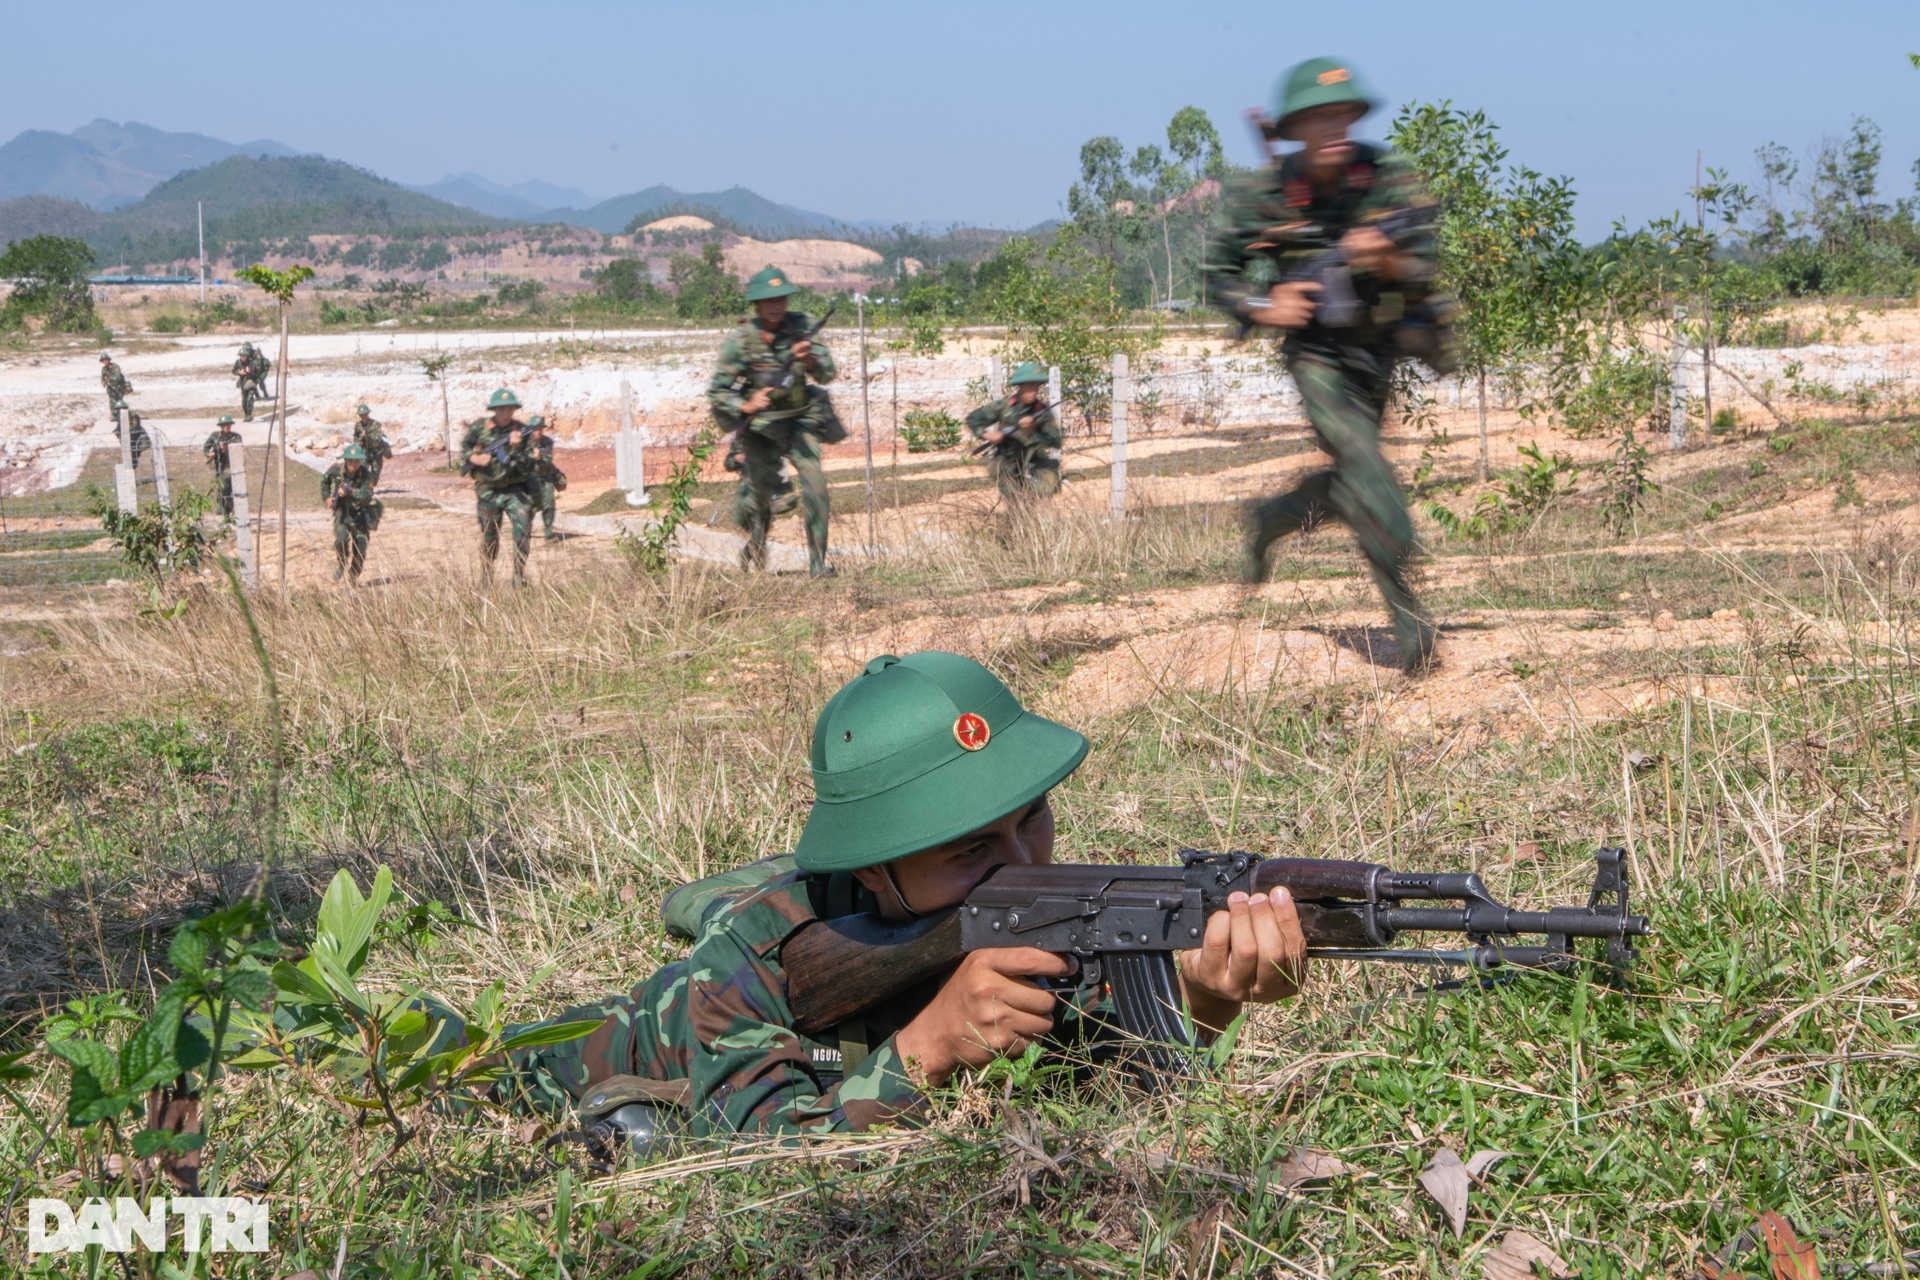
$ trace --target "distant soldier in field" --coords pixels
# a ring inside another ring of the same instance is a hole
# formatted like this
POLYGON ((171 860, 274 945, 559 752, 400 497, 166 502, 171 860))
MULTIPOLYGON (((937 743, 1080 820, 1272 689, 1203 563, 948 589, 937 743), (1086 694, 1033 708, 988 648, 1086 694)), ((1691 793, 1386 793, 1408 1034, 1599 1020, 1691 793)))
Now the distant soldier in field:
POLYGON ((834 573, 828 561, 829 498, 821 460, 821 446, 845 439, 845 432, 822 385, 836 377, 836 365, 825 346, 807 337, 812 324, 804 314, 789 311, 788 299, 798 291, 778 268, 769 266, 749 279, 746 297, 755 311, 725 342, 707 394, 717 421, 724 429, 737 431, 744 469, 744 494, 736 502, 736 517, 748 536, 740 561, 743 569, 764 567, 768 534, 783 461, 791 462, 798 477, 812 576, 819 577, 834 573))
POLYGON ((378 485, 385 461, 393 457, 393 451, 380 422, 372 418, 369 405, 362 403, 356 406, 356 417, 353 427, 353 441, 365 451, 368 468, 372 474, 374 485, 378 485))
POLYGON ((139 414, 130 408, 126 397, 134 391, 121 369, 108 352, 102 352, 99 357, 101 364, 101 382, 109 397, 109 408, 117 440, 121 436, 120 411, 127 410, 132 462, 137 466, 142 455, 150 446, 150 440, 143 428, 139 414))
POLYGON ((332 510, 337 563, 332 577, 337 581, 345 574, 351 584, 357 585, 365 560, 370 533, 379 525, 383 505, 374 495, 372 474, 364 449, 356 444, 348 444, 343 451, 342 459, 331 466, 322 478, 321 493, 323 503, 332 510))
POLYGON ((1024 362, 1017 366, 1009 380, 1011 394, 972 411, 965 422, 976 439, 991 447, 988 465, 1002 495, 1011 501, 1056 494, 1062 481, 1058 452, 1064 438, 1052 408, 1044 402, 1049 374, 1034 362, 1024 362))
POLYGON ((250 342, 245 342, 242 346, 232 369, 239 388, 244 422, 252 422, 256 399, 269 398, 264 387, 271 368, 271 360, 250 342))
POLYGON ((1380 147, 1350 140, 1347 133, 1374 105, 1347 62, 1319 57, 1294 67, 1278 84, 1270 134, 1302 145, 1247 177, 1229 194, 1208 246, 1205 273, 1210 298, 1236 319, 1284 335, 1282 352, 1322 447, 1333 457, 1333 466, 1310 475, 1295 489, 1252 507, 1246 572, 1250 581, 1265 581, 1269 549, 1280 538, 1336 514, 1353 530, 1392 615, 1403 671, 1419 672, 1431 661, 1436 635, 1406 580, 1414 536, 1405 497, 1380 446, 1381 427, 1394 361, 1413 351, 1444 372, 1451 364, 1444 301, 1431 291, 1436 247, 1430 227, 1389 238, 1375 223, 1384 216, 1430 202, 1417 176, 1402 158, 1380 147), (1335 328, 1318 315, 1320 283, 1286 280, 1289 270, 1338 244, 1358 302, 1359 323, 1335 328))
POLYGON ((531 539, 531 515, 535 499, 533 487, 538 461, 529 426, 515 415, 522 405, 513 391, 501 387, 488 400, 490 416, 470 422, 464 438, 462 473, 473 478, 481 537, 482 581, 491 582, 499 545, 502 518, 509 522, 513 546, 513 584, 524 586, 531 539))
POLYGON ((203 447, 203 452, 214 477, 218 510, 227 517, 235 514, 231 473, 236 465, 244 465, 244 450, 237 455, 232 450, 241 443, 241 436, 233 428, 234 419, 229 415, 222 415, 217 419, 215 432, 209 435, 203 447))
POLYGON ((543 539, 554 538, 554 523, 556 516, 556 494, 566 489, 567 477, 553 462, 555 445, 552 423, 542 416, 536 415, 529 419, 528 425, 532 432, 536 459, 536 468, 534 484, 535 509, 543 521, 543 539))

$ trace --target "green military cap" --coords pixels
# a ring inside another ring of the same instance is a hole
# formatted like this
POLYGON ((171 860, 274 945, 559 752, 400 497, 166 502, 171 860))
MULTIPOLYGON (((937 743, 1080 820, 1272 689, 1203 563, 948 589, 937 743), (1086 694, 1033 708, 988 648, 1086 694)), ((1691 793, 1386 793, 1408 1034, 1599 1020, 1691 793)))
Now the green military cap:
POLYGON ((1025 710, 1008 687, 978 662, 951 653, 926 651, 903 657, 876 657, 829 701, 816 722, 810 753, 816 796, 795 852, 799 867, 810 872, 851 870, 889 862, 952 840, 1033 802, 1078 767, 1090 747, 1083 735, 1025 710))
POLYGON ((111 361, 111 357, 110 353, 104 351, 99 354, 99 360, 103 362, 107 362, 111 361))
POLYGON ((360 416, 366 416, 370 415, 370 405, 363 403, 356 405, 356 413, 360 416))
POLYGON ((1308 59, 1292 68, 1275 86, 1273 115, 1280 137, 1292 138, 1287 126, 1288 117, 1315 107, 1338 104, 1352 104, 1356 109, 1356 119, 1377 105, 1363 87, 1358 75, 1345 60, 1329 57, 1308 59))
POLYGON ((492 393, 489 398, 487 407, 491 410, 503 407, 520 408, 521 404, 514 392, 507 388, 501 388, 492 393))
POLYGON ((540 415, 532 415, 528 420, 528 425, 530 429, 540 429, 545 427, 546 423, 544 416, 540 415))
POLYGON ((239 349, 243 352, 247 352, 253 350, 253 344, 250 342, 243 342, 242 347, 239 349))
POLYGON ((789 296, 798 292, 798 287, 792 284, 785 273, 778 268, 769 265, 751 277, 747 283, 746 300, 751 302, 789 296))
POLYGON ((1009 379, 1009 385, 1018 385, 1034 383, 1046 383, 1049 379, 1049 373, 1035 362, 1027 361, 1017 365, 1009 379))
POLYGON ((366 461, 366 454, 364 448, 357 444, 348 444, 343 451, 343 459, 347 461, 366 461))
POLYGON ((230 415, 224 414, 216 419, 216 426, 229 426, 233 425, 234 420, 230 415))

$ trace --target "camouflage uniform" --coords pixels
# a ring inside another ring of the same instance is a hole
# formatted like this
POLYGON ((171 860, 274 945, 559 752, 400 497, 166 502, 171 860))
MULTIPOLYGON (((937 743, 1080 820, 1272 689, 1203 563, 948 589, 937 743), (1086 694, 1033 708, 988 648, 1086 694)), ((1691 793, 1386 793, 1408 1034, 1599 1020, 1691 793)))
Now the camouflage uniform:
POLYGON ((132 392, 132 387, 115 361, 103 357, 101 364, 101 382, 109 398, 110 416, 113 422, 116 439, 121 438, 120 410, 127 410, 132 462, 137 465, 142 455, 150 447, 151 442, 141 423, 140 415, 129 407, 126 397, 132 392))
POLYGON ((755 317, 746 319, 724 344, 707 393, 716 418, 725 429, 738 429, 744 471, 744 492, 736 498, 735 515, 749 539, 741 557, 743 567, 763 566, 774 497, 781 481, 782 461, 791 462, 798 478, 811 570, 816 576, 827 572, 829 500, 821 459, 821 445, 845 438, 826 391, 808 383, 831 384, 837 372, 832 356, 816 336, 812 341, 813 371, 792 362, 791 349, 813 325, 804 313, 789 311, 775 330, 767 332, 755 317), (784 390, 775 387, 772 404, 742 425, 742 406, 757 388, 785 377, 791 367, 794 383, 784 390))
POLYGON ((254 405, 257 399, 266 398, 265 381, 270 371, 271 361, 258 349, 248 344, 231 367, 240 391, 243 417, 244 421, 252 422, 254 414, 254 405))
MULTIPOLYGON (((500 538, 500 527, 503 517, 509 524, 513 547, 513 581, 518 586, 526 581, 526 564, 531 548, 531 521, 535 497, 533 489, 537 460, 526 424, 516 419, 511 427, 523 433, 520 448, 506 452, 504 462, 492 457, 484 466, 468 466, 467 473, 474 479, 477 517, 481 533, 482 581, 491 581, 500 538)), ((478 419, 470 423, 463 439, 462 456, 470 458, 471 454, 510 436, 496 431, 490 417, 478 419)))
POLYGON ((353 442, 361 446, 366 454, 366 462, 375 486, 379 484, 385 461, 393 457, 393 450, 384 432, 382 423, 363 413, 356 417, 353 427, 353 442))
MULTIPOLYGON (((1361 324, 1337 331, 1314 321, 1285 335, 1281 350, 1321 445, 1334 464, 1305 478, 1296 488, 1254 507, 1249 576, 1264 578, 1266 549, 1277 539, 1337 514, 1353 530, 1393 618, 1403 666, 1413 669, 1429 655, 1434 637, 1406 578, 1415 540, 1405 498, 1381 447, 1380 436, 1400 326, 1410 307, 1428 303, 1435 251, 1432 233, 1417 233, 1397 245, 1409 264, 1393 282, 1355 272, 1353 288, 1364 305, 1361 324)), ((1401 158, 1380 148, 1356 143, 1352 160, 1331 190, 1312 182, 1297 151, 1246 176, 1229 192, 1208 246, 1205 270, 1209 298, 1236 318, 1246 319, 1248 302, 1263 299, 1272 280, 1332 245, 1354 226, 1429 199, 1415 171, 1401 158)))
MULTIPOLYGON (((512 1075, 498 1087, 502 1095, 554 1114, 564 1113, 591 1085, 618 1074, 689 1083, 689 1122, 695 1135, 835 1133, 921 1119, 924 1097, 907 1075, 891 1038, 929 1003, 941 983, 935 980, 865 1014, 852 1038, 804 1036, 792 1029, 779 951, 788 937, 813 919, 876 910, 873 898, 856 885, 843 913, 827 910, 832 878, 798 870, 785 858, 769 862, 767 878, 719 909, 710 909, 687 958, 664 966, 626 995, 559 1014, 555 1022, 605 1018, 600 1028, 582 1039, 511 1053, 512 1075)), ((1098 1005, 1083 1008, 1063 999, 1056 1013, 1055 1045, 1090 1045, 1103 1036, 1098 1005)))
MULTIPOLYGON (((210 434, 203 446, 203 453, 215 479, 217 507, 224 516, 234 515, 233 489, 231 475, 235 463, 232 449, 241 443, 241 436, 233 430, 231 418, 222 416, 215 432, 210 434)), ((244 465, 244 451, 240 459, 244 465)))
POLYGON ((976 439, 983 439, 988 430, 998 428, 1007 434, 989 453, 989 467, 1001 494, 1010 500, 1056 494, 1061 484, 1061 470, 1057 453, 1064 439, 1055 414, 1043 401, 1027 406, 1011 395, 974 410, 968 416, 965 423, 976 439), (1022 418, 1032 416, 1032 424, 1023 430, 1019 427, 1022 418))
POLYGON ((350 582, 357 583, 364 565, 370 533, 378 526, 383 506, 374 495, 371 468, 361 459, 350 458, 333 464, 323 476, 321 487, 322 501, 332 508, 337 564, 333 575, 336 581, 345 573, 350 582), (361 464, 353 470, 348 469, 353 461, 361 464))
POLYGON ((538 430, 534 440, 536 466, 533 487, 535 512, 541 517, 544 538, 552 539, 556 514, 556 495, 566 487, 566 475, 553 463, 555 444, 547 425, 535 418, 534 424, 538 430))

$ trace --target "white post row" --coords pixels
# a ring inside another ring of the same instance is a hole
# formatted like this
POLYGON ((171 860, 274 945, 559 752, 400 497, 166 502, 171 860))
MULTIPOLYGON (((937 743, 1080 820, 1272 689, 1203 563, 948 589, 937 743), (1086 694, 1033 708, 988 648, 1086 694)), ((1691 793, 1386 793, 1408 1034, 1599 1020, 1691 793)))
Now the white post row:
POLYGON ((1111 402, 1111 517, 1122 520, 1126 514, 1128 420, 1127 409, 1131 394, 1128 359, 1125 353, 1116 353, 1113 358, 1113 382, 1111 402))
POLYGON ((118 412, 120 447, 120 461, 115 470, 116 505, 124 513, 136 513, 138 508, 137 479, 133 464, 129 411, 123 407, 118 412))
POLYGON ((1670 402, 1669 445, 1672 450, 1683 450, 1688 444, 1688 388, 1686 378, 1687 349, 1682 327, 1687 313, 1685 307, 1676 305, 1673 310, 1670 332, 1670 402))
POLYGON ((244 584, 250 589, 256 585, 257 572, 252 527, 250 523, 247 484, 247 469, 244 446, 235 444, 231 452, 237 461, 228 472, 233 496, 233 519, 236 538, 236 548, 244 584))

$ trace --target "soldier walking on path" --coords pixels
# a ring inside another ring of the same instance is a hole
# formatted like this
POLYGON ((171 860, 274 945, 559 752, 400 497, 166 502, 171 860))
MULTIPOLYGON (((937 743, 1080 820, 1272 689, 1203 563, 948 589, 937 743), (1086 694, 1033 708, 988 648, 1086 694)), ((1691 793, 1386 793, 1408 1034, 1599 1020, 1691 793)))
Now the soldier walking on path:
POLYGON ((552 425, 543 416, 535 415, 529 419, 536 456, 536 468, 534 484, 535 509, 543 521, 543 539, 554 538, 554 523, 556 516, 556 493, 565 490, 567 483, 565 473, 559 470, 553 461, 555 445, 552 425))
POLYGON ((975 437, 991 447, 988 466, 1002 496, 1011 502, 1057 493, 1062 478, 1058 452, 1064 438, 1051 407, 1044 402, 1049 375, 1034 362, 1024 362, 1017 366, 1009 380, 1012 393, 972 411, 965 422, 975 437))
POLYGON ((812 577, 830 576, 834 571, 828 561, 829 498, 821 460, 821 445, 841 442, 846 434, 823 387, 836 377, 836 366, 825 345, 807 337, 813 326, 805 314, 789 311, 788 298, 798 291, 780 270, 770 265, 749 279, 746 296, 755 311, 725 342, 707 392, 716 420, 724 429, 738 431, 745 479, 744 493, 736 502, 736 517, 748 536, 741 557, 742 569, 764 568, 774 496, 779 485, 783 460, 792 463, 798 478, 812 577))
MULTIPOLYGON (((1393 362, 1403 354, 1404 324, 1413 314, 1444 315, 1445 302, 1432 294, 1435 249, 1431 227, 1390 239, 1374 223, 1389 214, 1431 201, 1406 161, 1381 147, 1349 140, 1348 132, 1374 105, 1347 62, 1320 57, 1295 66, 1278 84, 1272 133, 1302 146, 1249 175, 1231 192, 1207 250, 1206 275, 1210 299, 1237 319, 1284 335, 1282 352, 1331 467, 1312 474, 1292 491, 1255 505, 1249 515, 1248 580, 1265 581, 1269 548, 1280 538, 1336 514, 1352 528, 1391 613, 1403 671, 1419 672, 1431 661, 1436 635, 1406 579, 1414 536, 1404 494, 1382 452, 1380 437, 1393 362), (1288 271, 1337 245, 1344 255, 1360 311, 1358 324, 1335 329, 1317 314, 1319 283, 1287 280, 1288 271), (1256 285, 1254 268, 1264 258, 1282 282, 1256 285)), ((1449 363, 1443 323, 1437 345, 1429 324, 1427 361, 1437 367, 1449 363)))
POLYGON ((470 423, 464 437, 462 474, 471 476, 475 486, 477 517, 481 532, 482 582, 490 584, 499 547, 501 519, 508 520, 513 544, 513 584, 524 586, 531 539, 531 514, 535 498, 533 489, 537 460, 529 427, 515 416, 522 405, 513 391, 502 387, 489 397, 490 416, 470 423))
POLYGON ((250 342, 245 342, 242 346, 232 369, 240 391, 243 420, 249 422, 253 421, 256 399, 269 398, 265 390, 265 383, 271 369, 271 360, 250 342))
POLYGON ((393 451, 380 422, 372 418, 368 404, 362 403, 356 406, 356 417, 353 427, 353 441, 365 451, 367 464, 372 476, 372 483, 377 486, 386 461, 393 456, 393 451))
MULTIPOLYGON (((234 514, 233 491, 231 473, 236 464, 232 451, 241 441, 241 437, 233 428, 233 418, 229 415, 221 415, 216 421, 216 429, 206 440, 203 450, 207 463, 214 475, 217 507, 221 514, 230 517, 234 514)), ((244 453, 242 449, 241 460, 243 464, 244 453)))
POLYGON ((322 478, 321 493, 323 503, 331 509, 334 523, 334 541, 337 559, 333 577, 336 582, 345 574, 351 584, 357 585, 365 560, 370 533, 379 526, 383 506, 374 495, 372 474, 364 449, 356 444, 349 444, 343 451, 342 459, 331 466, 322 478))
POLYGON ((102 384, 109 398, 109 408, 117 440, 121 435, 120 412, 126 409, 132 462, 137 466, 142 455, 150 445, 150 441, 141 423, 140 415, 129 407, 127 400, 133 389, 120 368, 109 353, 103 351, 100 355, 102 384))

